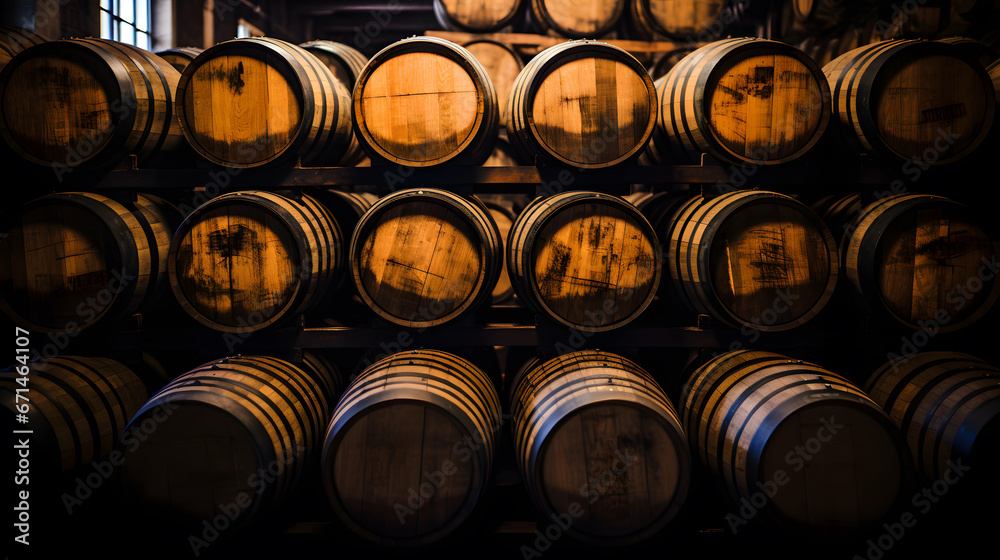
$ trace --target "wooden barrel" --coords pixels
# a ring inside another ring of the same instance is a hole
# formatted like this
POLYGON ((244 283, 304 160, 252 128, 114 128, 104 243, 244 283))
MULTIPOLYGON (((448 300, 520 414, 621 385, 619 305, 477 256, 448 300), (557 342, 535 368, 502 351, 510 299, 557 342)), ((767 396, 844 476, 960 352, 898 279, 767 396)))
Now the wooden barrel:
POLYGON ((851 535, 882 521, 908 483, 911 464, 903 438, 883 410, 848 380, 818 366, 768 352, 743 350, 722 354, 696 369, 683 388, 679 403, 681 418, 692 447, 730 497, 741 506, 750 503, 759 512, 755 517, 800 534, 851 535))
POLYGON ((130 418, 138 411, 147 398, 146 388, 138 376, 119 362, 110 359, 74 356, 59 356, 11 368, 0 373, 0 390, 8 430, 31 430, 30 471, 51 474, 70 471, 101 459, 112 451, 130 418), (15 415, 22 404, 29 404, 29 424, 15 423, 15 415), (18 374, 19 370, 27 373, 28 377, 18 374), (20 383, 18 379, 26 379, 27 385, 20 383))
POLYGON ((927 352, 896 358, 876 370, 867 381, 865 390, 889 415, 905 436, 919 472, 931 480, 943 480, 954 461, 973 470, 989 469, 992 474, 1000 463, 1000 451, 997 446, 1000 436, 1000 369, 971 356, 953 352, 927 352))
POLYGON ((665 75, 678 63, 685 57, 695 51, 698 47, 691 45, 681 46, 673 50, 662 53, 656 60, 655 64, 650 71, 651 78, 656 80, 665 75))
POLYGON ((996 104, 1000 106, 1000 60, 999 60, 988 67, 987 69, 995 89, 996 104))
POLYGON ((94 169, 112 167, 131 154, 137 155, 139 164, 147 164, 158 153, 170 154, 186 148, 174 112, 175 93, 180 75, 172 66, 154 54, 123 43, 99 39, 73 39, 42 43, 23 53, 6 65, 0 80, 0 135, 17 155, 32 163, 53 168, 61 179, 66 168, 83 167, 94 169))
POLYGON ((107 325, 135 313, 147 311, 156 304, 167 283, 167 254, 173 232, 180 220, 180 213, 168 203, 152 195, 135 195, 134 201, 112 199, 99 194, 69 192, 47 195, 25 204, 13 220, 0 244, 0 308, 16 323, 36 332, 74 332, 97 325, 107 325))
POLYGON ((634 205, 638 209, 642 210, 644 204, 649 200, 655 196, 655 193, 647 191, 642 191, 638 192, 634 192, 623 196, 622 198, 634 205))
POLYGON ((626 197, 643 215, 653 228, 658 240, 669 240, 667 228, 671 226, 680 207, 691 199, 690 191, 661 191, 655 193, 651 192, 637 193, 626 197))
POLYGON ((537 23, 544 29, 550 29, 563 36, 573 38, 599 37, 606 34, 614 28, 625 11, 627 0, 598 0, 582 3, 571 0, 531 0, 532 12, 537 23))
POLYGON ((841 142, 850 152, 865 152, 895 161, 914 161, 926 165, 942 165, 958 161, 974 152, 985 140, 993 123, 996 106, 992 101, 995 94, 989 76, 979 62, 971 58, 959 46, 936 41, 891 40, 867 45, 841 55, 823 68, 832 90, 834 118, 839 124, 841 142), (921 88, 911 87, 920 82, 921 88))
POLYGON ((350 105, 350 93, 317 58, 294 44, 270 38, 254 37, 225 41, 206 49, 185 68, 177 88, 177 112, 185 137, 197 153, 214 164, 235 168, 244 168, 295 163, 301 158, 302 164, 333 165, 343 160, 352 140, 350 105))
POLYGON ((282 499, 287 498, 315 459, 332 405, 325 399, 321 386, 301 369, 284 360, 262 356, 238 356, 207 363, 175 379, 146 402, 125 429, 135 443, 126 447, 121 472, 124 499, 145 514, 169 519, 203 537, 203 522, 214 524, 217 515, 228 517, 226 534, 234 534, 260 513, 272 510, 282 499))
POLYGON ((507 102, 517 76, 524 66, 520 56, 511 44, 485 39, 478 39, 466 43, 463 45, 485 68, 495 88, 500 112, 500 128, 505 131, 508 122, 507 107, 507 102))
POLYGON ((377 195, 367 192, 349 192, 334 188, 317 191, 313 195, 332 215, 338 225, 345 240, 350 240, 358 223, 363 216, 378 199, 377 195))
POLYGON ((998 53, 988 45, 978 40, 972 38, 955 36, 938 40, 941 42, 951 44, 956 46, 965 51, 966 55, 971 59, 976 60, 982 64, 985 69, 998 59, 998 53))
POLYGON ((889 8, 884 10, 885 18, 880 21, 878 25, 883 38, 891 38, 921 40, 940 36, 949 24, 949 2, 919 2, 914 6, 909 6, 905 9, 899 9, 893 10, 889 8))
POLYGON ((710 30, 711 26, 720 19, 726 2, 722 0, 683 0, 679 1, 653 0, 633 0, 636 4, 636 10, 641 14, 644 21, 648 21, 653 30, 666 35, 675 39, 695 40, 710 30))
POLYGON ((712 198, 694 197, 678 210, 664 240, 666 258, 673 293, 694 311, 706 314, 726 324, 740 328, 747 327, 763 331, 780 331, 800 326, 819 313, 831 297, 838 275, 838 252, 831 232, 811 209, 788 196, 766 191, 738 191, 712 198))
POLYGON ((804 28, 813 32, 829 29, 837 26, 845 21, 848 11, 848 2, 844 0, 796 0, 792 2, 794 20, 804 28))
MULTIPOLYGON (((679 212, 690 200, 692 196, 689 191, 661 191, 636 198, 632 202, 649 222, 661 246, 661 251, 665 251, 669 247, 670 229, 676 220, 679 212)), ((687 308, 689 304, 683 296, 674 292, 672 283, 665 278, 660 283, 657 293, 662 302, 667 308, 679 310, 687 308)), ((660 256, 661 263, 665 262, 666 257, 665 253, 660 256)))
POLYGON ((475 33, 484 33, 498 31, 502 28, 513 23, 521 8, 522 0, 434 0, 433 5, 434 14, 438 22, 445 29, 475 33))
MULTIPOLYGON (((663 127, 657 124, 654 129, 647 144, 641 153, 639 158, 637 164, 641 166, 645 165, 666 164, 687 163, 686 156, 682 157, 675 154, 672 150, 669 139, 667 138, 663 127)), ((659 80, 654 84, 659 86, 659 80)))
MULTIPOLYGON (((831 33, 818 38, 806 45, 805 41, 799 44, 799 48, 813 60, 818 66, 822 67, 843 53, 850 49, 842 49, 841 45, 845 40, 850 41, 850 36, 846 36, 840 33, 831 33)), ((857 48, 857 44, 855 46, 851 48, 857 48)))
POLYGON ((468 50, 452 42, 432 37, 419 36, 398 41, 379 52, 365 65, 354 89, 353 110, 355 133, 374 165, 399 164, 412 167, 427 167, 446 163, 476 165, 483 163, 492 151, 499 125, 499 108, 495 89, 486 70, 468 50))
POLYGON ((434 349, 396 353, 369 366, 352 382, 338 404, 327 429, 321 467, 327 496, 339 518, 356 533, 379 543, 396 546, 424 545, 448 535, 466 519, 486 486, 501 425, 500 402, 491 381, 484 372, 463 358, 434 349))
POLYGON ((977 39, 988 46, 1000 57, 1000 29, 992 29, 990 30, 981 30, 976 36, 977 39))
POLYGON ((893 324, 902 325, 905 329, 924 330, 930 328, 933 333, 956 331, 966 327, 983 316, 991 309, 1000 293, 1000 284, 995 279, 997 251, 985 222, 970 208, 940 196, 921 194, 902 194, 884 198, 864 207, 853 223, 853 232, 843 249, 846 275, 862 308, 893 324))
POLYGON ((507 367, 502 382, 503 398, 509 409, 513 402, 515 392, 520 382, 527 374, 535 369, 545 361, 532 353, 538 349, 522 348, 517 348, 530 354, 523 361, 518 369, 514 371, 512 360, 517 353, 509 352, 507 358, 507 367))
POLYGON ((891 31, 891 26, 887 26, 885 20, 881 17, 877 8, 870 8, 864 18, 856 26, 859 32, 859 47, 865 45, 884 40, 893 36, 883 34, 891 31))
POLYGON ((303 49, 319 59, 342 84, 347 88, 348 92, 352 92, 359 76, 364 66, 368 61, 367 57, 359 51, 345 44, 326 40, 316 40, 298 45, 303 49))
POLYGON ((197 47, 178 47, 160 51, 155 54, 170 64, 180 73, 200 54, 205 50, 197 47))
POLYGON ((488 301, 500 275, 502 264, 502 244, 499 231, 487 208, 476 197, 465 197, 437 189, 407 189, 383 197, 368 210, 356 227, 350 246, 350 259, 355 285, 363 301, 378 315, 395 324, 417 328, 438 325, 450 321, 488 301))
POLYGON ((169 263, 170 284, 177 301, 188 314, 200 323, 218 331, 243 333, 256 331, 313 308, 336 282, 344 265, 343 237, 332 215, 312 197, 304 195, 296 199, 262 191, 231 192, 212 199, 192 212, 179 227, 170 246, 169 263))
POLYGON ((605 544, 633 543, 657 533, 676 516, 686 498, 690 479, 691 459, 680 422, 669 400, 651 376, 634 363, 613 353, 587 350, 563 355, 535 366, 521 377, 514 389, 511 405, 516 460, 529 493, 546 518, 569 512, 573 520, 565 532, 586 542, 605 544))
POLYGON ((838 250, 844 247, 853 231, 852 223, 861 211, 863 207, 860 195, 854 192, 854 194, 842 195, 837 194, 824 196, 809 206, 822 220, 829 228, 837 243, 838 250))
MULTIPOLYGON (((649 18, 639 7, 639 2, 635 0, 628 0, 627 14, 623 14, 621 22, 617 28, 620 33, 616 32, 617 38, 649 42, 664 41, 671 40, 655 30, 649 18)), ((646 52, 632 51, 633 55, 647 68, 652 76, 652 66, 656 59, 658 52, 646 52)))
POLYGON ((49 40, 31 30, 24 28, 0 26, 0 70, 15 56, 32 45, 40 44, 49 40))
POLYGON ((704 152, 726 163, 768 165, 791 161, 805 154, 819 141, 830 119, 830 91, 820 67, 804 53, 791 45, 763 39, 735 38, 709 43, 684 58, 656 83, 659 100, 659 119, 657 125, 673 151, 672 160, 700 163, 704 152))
POLYGON ((145 386, 148 394, 153 394, 161 389, 171 380, 176 377, 177 372, 168 369, 158 358, 149 352, 143 351, 132 367, 134 373, 138 376, 145 386))
POLYGON ((837 46, 836 57, 855 49, 867 43, 867 41, 864 37, 864 31, 862 27, 851 26, 844 31, 837 46))
MULTIPOLYGON (((499 245, 502 256, 511 229, 515 220, 516 216, 510 207, 495 202, 483 201, 498 229, 499 233, 499 245)), ((505 302, 514 297, 514 290, 507 269, 506 258, 501 258, 501 270, 496 284, 492 292, 492 303, 496 304, 505 302)))
POLYGON ((537 199, 519 215, 510 232, 506 249, 507 268, 518 297, 537 312, 574 329, 590 332, 608 331, 623 326, 640 315, 654 298, 661 277, 660 246, 650 225, 634 206, 617 196, 585 191, 575 191, 537 199))
POLYGON ((161 301, 169 292, 169 264, 168 260, 169 248, 174 234, 180 225, 183 218, 182 213, 177 206, 166 200, 151 194, 137 194, 134 202, 136 209, 143 219, 141 221, 148 237, 154 241, 149 243, 151 256, 155 255, 155 267, 150 271, 154 275, 153 289, 149 298, 149 308, 161 301))
POLYGON ((610 44, 587 40, 567 42, 547 48, 532 59, 519 74, 508 99, 508 135, 513 146, 526 161, 532 162, 536 159, 583 169, 609 167, 637 157, 649 139, 656 122, 656 93, 646 69, 629 53, 610 44))
MULTIPOLYGON (((347 45, 337 42, 322 40, 316 40, 298 45, 320 60, 346 89, 349 96, 352 94, 356 81, 368 58, 359 51, 347 45)), ((360 164, 366 157, 359 141, 352 131, 350 146, 340 161, 338 165, 349 166, 360 164)))
POLYGON ((328 405, 327 410, 331 412, 345 389, 348 381, 331 360, 325 352, 319 350, 313 351, 305 350, 302 354, 302 361, 296 365, 319 385, 325 401, 328 405))

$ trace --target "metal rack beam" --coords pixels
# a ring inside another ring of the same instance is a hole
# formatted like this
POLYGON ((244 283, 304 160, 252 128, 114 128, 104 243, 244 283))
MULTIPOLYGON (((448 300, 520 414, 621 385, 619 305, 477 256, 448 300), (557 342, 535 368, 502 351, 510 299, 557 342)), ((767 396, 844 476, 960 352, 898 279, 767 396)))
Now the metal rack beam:
MULTIPOLYGON (((404 166, 378 167, 309 167, 234 169, 218 167, 200 167, 157 169, 120 168, 105 172, 56 170, 44 168, 30 169, 23 177, 27 184, 63 190, 82 187, 98 189, 186 189, 213 186, 224 189, 276 189, 364 185, 387 186, 392 189, 426 186, 461 186, 476 192, 522 192, 531 187, 547 187, 555 192, 572 188, 604 188, 634 184, 660 185, 681 184, 731 184, 739 189, 743 184, 784 185, 807 184, 885 184, 894 179, 894 174, 876 166, 866 165, 835 168, 805 165, 766 167, 748 165, 743 167, 732 165, 638 165, 614 168, 587 170, 544 165, 534 166, 486 167, 462 166, 427 168, 412 168, 404 166)), ((926 173, 931 182, 935 182, 937 175, 926 173)), ((953 172, 947 179, 954 181, 953 172)))

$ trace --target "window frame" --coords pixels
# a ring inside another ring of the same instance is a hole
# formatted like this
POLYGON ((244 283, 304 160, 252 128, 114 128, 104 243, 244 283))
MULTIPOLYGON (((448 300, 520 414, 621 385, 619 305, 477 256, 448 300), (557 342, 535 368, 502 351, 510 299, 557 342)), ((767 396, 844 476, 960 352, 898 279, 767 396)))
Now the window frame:
POLYGON ((152 49, 152 0, 101 0, 99 4, 99 15, 101 23, 100 36, 105 39, 123 42, 148 50, 152 49), (130 21, 123 16, 122 3, 130 4, 132 17, 130 21), (144 21, 139 22, 140 4, 144 5, 145 17, 144 21), (132 40, 128 42, 126 35, 130 35, 132 40), (127 28, 131 28, 130 32, 123 33, 127 28))

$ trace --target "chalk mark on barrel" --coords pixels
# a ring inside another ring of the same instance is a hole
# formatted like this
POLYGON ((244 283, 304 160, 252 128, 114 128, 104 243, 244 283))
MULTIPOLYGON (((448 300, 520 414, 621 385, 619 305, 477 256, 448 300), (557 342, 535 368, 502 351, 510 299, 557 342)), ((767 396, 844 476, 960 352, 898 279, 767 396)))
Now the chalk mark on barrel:
POLYGON ((744 93, 720 83, 717 87, 730 96, 734 98, 736 104, 742 103, 746 97, 744 93))
POLYGON ((442 275, 435 274, 425 270, 391 259, 387 259, 387 264, 391 264, 399 266, 416 271, 422 273, 426 275, 433 276, 442 279, 446 278, 442 275))
POLYGON ((551 251, 551 255, 548 263, 549 265, 544 275, 539 280, 539 288, 544 284, 557 284, 561 283, 561 279, 568 277, 568 270, 570 262, 571 252, 570 247, 560 243, 552 241, 549 247, 551 251))
POLYGON ((615 289, 616 285, 610 282, 594 279, 567 275, 562 278, 561 282, 566 284, 590 287, 598 286, 596 287, 611 289, 615 289))
POLYGON ((774 71, 774 67, 755 67, 752 77, 748 80, 747 91, 748 95, 765 99, 769 99, 773 93, 774 71))
POLYGON ((239 255, 245 252, 247 245, 257 246, 257 232, 243 225, 237 224, 224 229, 220 229, 209 233, 209 249, 213 254, 217 254, 221 258, 230 258, 235 255, 239 255))
POLYGON ((244 71, 243 61, 240 61, 237 68, 230 70, 227 74, 226 78, 230 89, 237 95, 241 95, 245 84, 242 78, 244 71))
POLYGON ((941 266, 954 268, 960 266, 956 264, 950 264, 948 261, 958 258, 967 254, 972 250, 970 246, 974 239, 967 229, 950 233, 948 237, 934 237, 930 240, 917 246, 915 250, 916 254, 931 260, 941 266))
POLYGON ((779 74, 778 79, 781 82, 790 84, 794 82, 800 87, 808 87, 810 80, 814 77, 809 72, 797 72, 789 70, 784 70, 779 74))
POLYGON ((64 286, 70 292, 74 292, 83 289, 87 289, 96 286, 106 285, 108 282, 106 271, 95 271, 74 275, 67 276, 64 286))
POLYGON ((760 238, 761 242, 757 254, 759 260, 750 260, 750 265, 756 269, 758 274, 754 280, 766 288, 780 288, 788 285, 789 279, 789 269, 790 261, 784 250, 785 244, 784 230, 759 229, 750 231, 750 233, 760 238))

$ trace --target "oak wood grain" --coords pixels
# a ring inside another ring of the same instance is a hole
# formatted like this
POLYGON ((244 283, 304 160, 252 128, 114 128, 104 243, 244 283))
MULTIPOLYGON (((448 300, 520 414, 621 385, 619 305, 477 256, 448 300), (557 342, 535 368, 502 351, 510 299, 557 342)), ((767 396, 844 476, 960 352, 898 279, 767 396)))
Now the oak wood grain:
POLYGON ((637 8, 654 30, 672 37, 691 40, 707 30, 721 15, 725 3, 721 0, 633 0, 637 3, 637 8))
POLYGON ((584 169, 608 167, 619 164, 636 157, 648 141, 656 122, 656 95, 651 79, 643 66, 630 54, 606 43, 583 40, 568 42, 551 47, 531 60, 519 74, 508 100, 508 136, 513 146, 525 161, 542 160, 584 169))
POLYGON ((468 50, 449 41, 428 37, 415 37, 395 43, 372 58, 364 68, 354 90, 353 113, 358 139, 374 163, 384 165, 388 163, 422 167, 452 163, 481 164, 489 155, 495 142, 499 119, 496 91, 485 69, 468 50))
POLYGON ((515 18, 521 6, 522 0, 434 0, 434 10, 437 20, 447 29, 454 29, 473 32, 485 32, 496 31, 511 23, 515 18))
POLYGON ((194 47, 178 47, 176 48, 168 49, 155 53, 161 58, 167 62, 179 72, 183 72, 187 65, 205 49, 194 47))
POLYGON ((350 257, 355 285, 363 301, 380 316, 394 323, 410 327, 431 326, 447 322, 478 306, 490 297, 501 271, 502 245, 499 232, 486 207, 474 197, 467 198, 437 189, 408 189, 382 198, 368 210, 359 223, 351 240, 350 257))
POLYGON ((463 45, 485 68, 495 88, 500 112, 499 126, 505 127, 508 119, 507 114, 507 100, 517 76, 524 65, 519 55, 511 45, 487 40, 478 40, 463 45))
POLYGON ((550 28, 564 36, 573 38, 598 37, 610 31, 615 25, 624 12, 627 0, 602 0, 584 3, 574 2, 570 0, 532 0, 532 11, 537 21, 544 27, 550 28))

